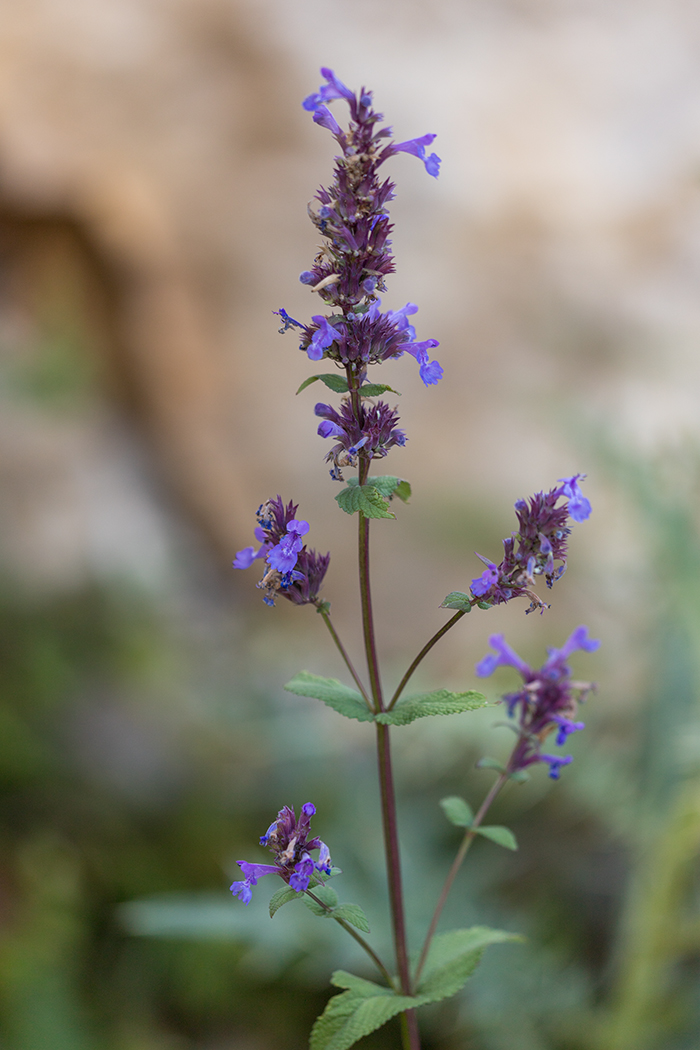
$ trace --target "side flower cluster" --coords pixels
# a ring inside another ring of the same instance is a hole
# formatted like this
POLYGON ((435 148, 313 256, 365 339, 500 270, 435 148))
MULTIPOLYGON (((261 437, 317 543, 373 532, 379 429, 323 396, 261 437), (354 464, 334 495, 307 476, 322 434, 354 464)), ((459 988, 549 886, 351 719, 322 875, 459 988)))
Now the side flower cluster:
POLYGON ((238 551, 233 562, 233 568, 246 569, 258 559, 265 559, 266 571, 257 586, 264 591, 263 601, 270 606, 274 606, 276 597, 280 595, 298 605, 308 604, 316 601, 330 561, 330 553, 323 556, 305 546, 302 537, 309 532, 309 523, 296 518, 297 505, 291 502, 285 506, 279 495, 260 506, 257 513, 258 525, 253 532, 260 545, 258 549, 250 546, 238 551))
POLYGON ((518 720, 519 738, 508 765, 508 773, 517 772, 536 762, 546 762, 549 766, 549 777, 559 779, 561 767, 573 761, 572 757, 542 752, 541 747, 551 733, 556 732, 556 746, 564 746, 570 733, 585 728, 585 723, 575 720, 578 705, 593 687, 590 683, 571 681, 571 672, 567 662, 571 654, 578 649, 591 653, 599 648, 600 642, 589 638, 586 626, 580 626, 574 630, 561 649, 550 649, 548 659, 540 669, 532 670, 505 641, 502 634, 491 636, 488 642, 496 652, 487 654, 476 666, 476 674, 481 677, 488 677, 501 665, 516 667, 523 679, 523 687, 520 691, 503 696, 510 717, 518 720))
POLYGON ((562 576, 566 568, 567 542, 571 529, 567 525, 568 517, 579 523, 590 517, 591 506, 580 490, 579 483, 586 475, 578 474, 566 479, 560 479, 559 485, 546 493, 539 492, 528 500, 518 500, 515 505, 519 528, 511 537, 503 540, 504 556, 499 566, 480 554, 476 555, 488 566, 482 574, 471 582, 471 593, 481 601, 496 605, 525 594, 532 601, 528 612, 538 608, 542 610, 548 606, 530 589, 535 585, 535 577, 543 576, 549 589, 562 576), (559 504, 561 497, 566 502, 559 504))
POLYGON ((336 159, 333 183, 316 194, 316 206, 309 208, 310 217, 324 241, 311 268, 300 275, 300 281, 311 288, 333 310, 329 315, 315 314, 309 326, 293 319, 283 310, 278 311, 285 331, 294 326, 300 330, 300 347, 313 362, 328 358, 358 374, 365 371, 368 364, 382 362, 409 352, 417 361, 424 384, 436 384, 444 372, 438 363, 430 360, 428 352, 439 344, 433 339, 418 342, 413 325, 407 320, 419 307, 409 302, 402 310, 381 312, 378 294, 386 291, 385 277, 395 270, 389 235, 392 229, 386 205, 394 198, 394 183, 389 179, 380 180, 379 169, 388 158, 403 151, 421 159, 430 175, 437 177, 441 159, 425 151, 435 138, 434 133, 400 143, 390 142, 391 128, 379 126, 384 117, 372 109, 372 94, 363 88, 358 95, 345 86, 330 69, 321 68, 326 84, 303 101, 304 108, 313 114, 314 121, 331 132, 342 151, 336 159), (350 127, 344 132, 326 104, 338 98, 347 101, 350 111, 350 127))
POLYGON ((231 892, 247 905, 252 897, 251 887, 255 886, 259 878, 268 874, 278 874, 295 892, 302 893, 307 890, 312 876, 315 872, 331 874, 331 860, 328 848, 318 837, 310 838, 310 820, 317 810, 311 802, 303 805, 298 821, 293 808, 286 806, 278 813, 277 818, 260 839, 260 844, 268 847, 275 857, 275 865, 258 864, 241 861, 237 862, 245 877, 242 881, 234 882, 230 887, 231 892), (319 859, 315 862, 309 853, 314 850, 319 850, 319 859))

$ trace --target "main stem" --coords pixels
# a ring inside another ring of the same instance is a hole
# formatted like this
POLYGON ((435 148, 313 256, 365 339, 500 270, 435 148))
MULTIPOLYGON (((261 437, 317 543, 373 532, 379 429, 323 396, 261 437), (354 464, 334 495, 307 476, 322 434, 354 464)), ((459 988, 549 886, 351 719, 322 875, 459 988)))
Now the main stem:
MULTIPOLYGON (((398 974, 402 993, 408 996, 412 994, 405 925, 395 794, 391 758, 389 727, 376 722, 377 747, 383 828, 391 913, 398 974)), ((364 640, 373 701, 376 712, 384 710, 371 600, 369 557, 369 519, 359 512, 359 574, 364 640)), ((408 1010, 402 1016, 401 1027, 404 1050, 420 1050, 420 1040, 415 1010, 408 1010)), ((366 484, 369 468, 369 458, 360 455, 359 485, 366 484)))

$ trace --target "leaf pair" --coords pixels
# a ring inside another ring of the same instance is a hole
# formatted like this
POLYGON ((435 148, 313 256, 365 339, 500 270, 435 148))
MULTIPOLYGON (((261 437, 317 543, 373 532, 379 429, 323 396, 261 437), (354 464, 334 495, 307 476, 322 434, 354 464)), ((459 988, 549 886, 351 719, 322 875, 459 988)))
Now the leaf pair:
POLYGON ((515 935, 485 927, 474 927, 470 929, 454 930, 434 938, 426 963, 422 979, 413 996, 398 995, 391 989, 343 971, 336 971, 331 978, 331 983, 346 990, 331 999, 312 1029, 310 1050, 346 1050, 360 1039, 379 1028, 399 1013, 450 997, 460 990, 474 971, 487 947, 492 944, 521 939, 515 935))
POLYGON ((483 694, 475 691, 456 693, 444 689, 408 697, 399 701, 391 711, 374 714, 367 706, 360 693, 335 679, 318 676, 303 670, 284 686, 286 690, 297 695, 318 699, 345 717, 362 721, 374 721, 389 725, 407 725, 419 718, 435 715, 456 714, 489 706, 489 702, 483 694))
MULTIPOLYGON (((296 393, 298 394, 316 381, 322 381, 328 388, 337 393, 348 393, 348 387, 347 379, 339 374, 335 374, 331 373, 312 376, 308 378, 301 384, 296 393)), ((360 396, 365 397, 374 397, 388 391, 401 396, 399 392, 385 384, 370 384, 366 383, 360 389, 360 396)))
POLYGON ((473 827, 474 814, 468 803, 459 796, 451 796, 441 800, 440 804, 448 820, 454 825, 470 829, 475 833, 479 834, 504 847, 511 850, 517 850, 518 846, 514 834, 506 826, 483 826, 473 827))
POLYGON ((340 919, 366 933, 371 931, 365 914, 360 906, 353 904, 339 904, 336 891, 331 887, 321 884, 312 884, 310 888, 314 895, 322 904, 305 894, 301 894, 290 887, 286 886, 274 894, 269 903, 269 909, 271 918, 285 904, 295 899, 303 899, 304 904, 316 915, 320 917, 340 919))
POLYGON ((359 511, 369 518, 395 518, 394 514, 388 510, 387 502, 396 496, 406 503, 411 495, 411 487, 409 482, 394 476, 376 476, 368 478, 366 484, 360 487, 358 477, 348 479, 348 486, 334 497, 342 510, 350 515, 359 511))

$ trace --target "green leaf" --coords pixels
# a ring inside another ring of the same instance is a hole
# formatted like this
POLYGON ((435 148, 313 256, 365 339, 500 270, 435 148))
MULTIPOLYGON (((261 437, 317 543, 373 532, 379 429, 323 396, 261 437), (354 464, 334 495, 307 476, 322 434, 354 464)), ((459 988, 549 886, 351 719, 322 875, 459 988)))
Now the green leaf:
POLYGON ((457 609, 466 612, 471 611, 472 606, 472 602, 469 595, 463 592, 455 591, 449 593, 440 605, 441 608, 457 609))
POLYGON ((483 610, 487 610, 491 608, 492 606, 489 602, 483 601, 479 601, 478 603, 477 601, 478 608, 479 608, 483 610))
MULTIPOLYGON (((497 760, 490 757, 483 757, 477 761, 476 768, 492 769, 497 771, 502 774, 506 774, 508 770, 497 760)), ((518 770, 507 774, 510 780, 520 783, 529 780, 529 774, 523 770, 518 770)))
POLYGON ((340 375, 331 373, 312 376, 308 378, 301 384, 296 393, 298 394, 315 382, 319 380, 323 382, 328 388, 337 393, 344 393, 348 391, 347 379, 340 375))
MULTIPOLYGON (((338 897, 333 887, 321 885, 313 888, 312 892, 322 903, 333 909, 338 903, 338 897)), ((315 915, 325 917, 330 917, 330 913, 315 900, 305 894, 304 897, 304 903, 315 915)))
MULTIPOLYGON (((386 498, 392 498, 395 494, 405 501, 410 497, 411 493, 410 483, 404 479, 399 478, 395 476, 368 476, 365 487, 371 486, 375 488, 386 498)), ((357 488, 359 484, 359 477, 353 477, 348 479, 348 487, 357 488)))
POLYGON ((411 495, 411 486, 409 482, 401 478, 393 494, 402 500, 402 501, 407 503, 411 495))
POLYGON ((358 486, 357 483, 354 487, 350 485, 337 494, 335 498, 342 510, 349 514, 361 511, 367 518, 392 518, 396 516, 388 510, 386 501, 376 486, 372 485, 358 486))
POLYGON ((364 384, 359 391, 361 397, 373 397, 378 396, 388 391, 397 394, 398 396, 402 396, 400 392, 389 386, 384 384, 364 384))
POLYGON ((517 841, 512 831, 504 826, 481 826, 473 830, 503 847, 514 851, 518 849, 517 841))
POLYGON ((474 816, 472 809, 466 801, 460 797, 455 796, 451 796, 440 800, 440 804, 448 820, 454 825, 462 827, 470 827, 474 816))
POLYGON ((396 995, 392 990, 342 971, 336 971, 331 978, 333 985, 347 989, 343 993, 330 999, 323 1013, 316 1021, 311 1032, 310 1050, 346 1050, 359 1040, 377 1029, 399 1013, 420 1004, 416 998, 396 995))
POLYGON ((476 968, 486 948, 491 944, 522 940, 519 936, 486 927, 473 927, 469 929, 454 930, 437 936, 433 939, 422 978, 417 990, 417 997, 424 1002, 433 1002, 456 994, 463 986, 476 968))
POLYGON ((285 904, 300 897, 299 893, 288 886, 285 886, 276 892, 270 900, 269 907, 270 917, 272 918, 277 911, 285 904))
POLYGON ((353 904, 340 904, 334 910, 333 917, 342 919, 364 932, 369 934, 370 930, 368 921, 363 910, 360 906, 353 904))
POLYGON ((374 716, 367 706, 360 693, 335 679, 315 675, 303 670, 284 686, 286 690, 297 695, 318 699, 334 709, 343 716, 361 721, 372 721, 374 716))
POLYGON ((384 724, 407 725, 419 718, 434 715, 449 715, 479 709, 491 704, 484 695, 475 691, 455 693, 443 689, 406 698, 398 702, 392 711, 375 715, 376 721, 384 724))

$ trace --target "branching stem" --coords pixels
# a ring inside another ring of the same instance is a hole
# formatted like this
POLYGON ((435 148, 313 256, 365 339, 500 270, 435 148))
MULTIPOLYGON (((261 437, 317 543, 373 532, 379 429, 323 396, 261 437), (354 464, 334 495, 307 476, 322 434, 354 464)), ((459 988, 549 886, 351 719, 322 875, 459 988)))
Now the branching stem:
POLYGON ((389 986, 396 992, 395 980, 384 965, 379 957, 368 943, 351 925, 341 918, 332 914, 333 909, 326 904, 311 891, 306 889, 305 893, 334 918, 334 919, 342 928, 348 932, 370 957, 377 967, 389 986))
POLYGON ((389 712, 392 709, 400 697, 405 687, 415 671, 424 658, 439 640, 467 613, 463 610, 459 610, 451 618, 441 629, 436 632, 419 653, 413 661, 404 675, 391 700, 385 709, 389 712))
POLYGON ((416 985, 420 978, 439 919, 453 883, 469 848, 475 837, 477 829, 480 825, 488 810, 503 786, 509 778, 507 770, 495 781, 482 803, 463 839, 445 882, 436 906, 423 947, 414 978, 416 985))
POLYGON ((373 705, 360 678, 355 669, 331 621, 330 615, 327 611, 320 609, 321 614, 334 642, 340 653, 350 673, 369 709, 373 711, 373 705))

